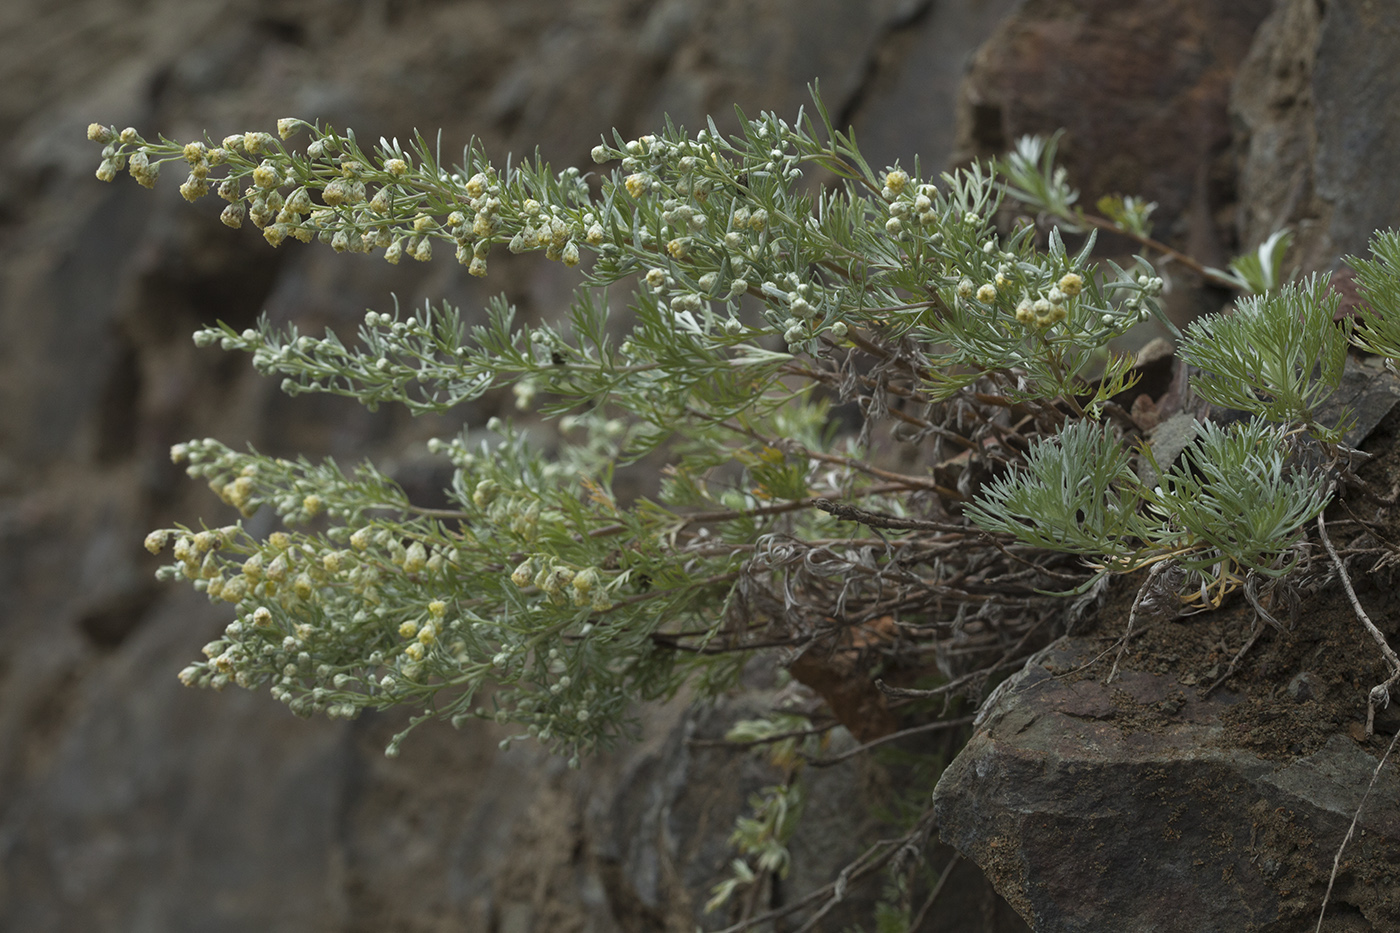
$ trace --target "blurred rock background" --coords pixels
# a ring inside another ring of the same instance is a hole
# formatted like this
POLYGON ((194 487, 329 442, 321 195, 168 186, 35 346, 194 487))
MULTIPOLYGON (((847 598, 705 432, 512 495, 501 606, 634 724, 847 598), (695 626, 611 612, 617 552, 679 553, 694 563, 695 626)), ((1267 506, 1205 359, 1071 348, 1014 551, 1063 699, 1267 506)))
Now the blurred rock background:
MULTIPOLYGON (((714 709, 648 710, 646 741, 571 771, 527 745, 502 753, 490 727, 425 726, 392 762, 380 754, 398 720, 298 721, 265 694, 189 692, 174 675, 228 619, 187 589, 156 587, 141 537, 153 526, 229 518, 213 495, 168 462, 171 443, 202 435, 276 454, 375 460, 426 501, 446 482, 423 442, 485 421, 505 400, 488 398, 449 419, 418 419, 326 398, 287 399, 239 358, 191 344, 193 328, 220 319, 242 328, 264 311, 276 322, 351 332, 366 308, 444 299, 473 310, 502 290, 531 318, 562 310, 572 284, 558 267, 495 260, 484 285, 443 256, 424 266, 289 244, 273 252, 252 229, 224 230, 214 200, 186 206, 169 177, 148 193, 124 176, 104 186, 85 129, 92 120, 179 139, 271 128, 279 116, 321 118, 369 139, 441 130, 445 153, 478 136, 495 158, 539 149, 557 167, 588 164, 588 150, 615 126, 629 139, 671 118, 694 128, 708 112, 729 129, 734 105, 793 117, 816 78, 838 124, 852 123, 873 166, 920 158, 925 171, 1002 150, 1020 134, 1066 128, 1063 153, 1088 206, 1104 193, 1138 193, 1158 202, 1157 236, 1217 266, 1287 222, 1299 227, 1298 261, 1321 268, 1396 217, 1396 178, 1375 155, 1395 152, 1396 15, 1372 0, 1022 0, 613 0, 474 2, 443 0, 11 0, 0 9, 0 598, 0 930, 33 931, 643 931, 722 927, 725 917, 699 911, 729 859, 726 837, 748 794, 773 778, 756 759, 687 740, 721 735, 727 722, 763 707, 763 690, 714 709)), ((819 886, 887 829, 870 814, 900 789, 881 765, 856 762, 821 774, 780 900, 819 886)), ((968 861, 962 863, 926 930, 1025 930, 968 861)), ((1177 314, 1215 309, 1223 299, 1172 269, 1177 314)), ((831 930, 861 918, 868 899, 828 918, 831 930)))

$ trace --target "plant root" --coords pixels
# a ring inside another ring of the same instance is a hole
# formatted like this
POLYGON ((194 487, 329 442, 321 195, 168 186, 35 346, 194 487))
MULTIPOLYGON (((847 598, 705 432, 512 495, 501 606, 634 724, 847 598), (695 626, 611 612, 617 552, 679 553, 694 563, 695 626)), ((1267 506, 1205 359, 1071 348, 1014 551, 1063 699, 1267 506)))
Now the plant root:
POLYGON ((1319 513, 1317 521, 1320 538, 1336 569, 1356 616, 1377 643, 1391 671, 1390 676, 1384 682, 1373 687, 1368 695, 1368 713, 1365 733, 1368 737, 1374 734, 1374 718, 1376 707, 1385 708, 1390 704, 1390 689, 1400 678, 1400 658, 1388 643, 1384 635, 1371 620, 1360 603, 1344 565, 1328 537, 1323 516, 1319 513))

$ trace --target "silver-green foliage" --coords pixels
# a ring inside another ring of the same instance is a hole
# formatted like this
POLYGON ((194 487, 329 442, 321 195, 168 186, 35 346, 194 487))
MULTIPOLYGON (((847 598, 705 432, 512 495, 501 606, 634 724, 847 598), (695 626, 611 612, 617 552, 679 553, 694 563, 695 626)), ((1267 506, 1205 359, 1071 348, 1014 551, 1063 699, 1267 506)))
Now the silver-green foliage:
MULTIPOLYGON (((197 686, 266 686, 297 713, 352 717, 364 709, 408 705, 423 719, 494 717, 573 755, 625 731, 633 701, 667 695, 696 673, 711 690, 731 683, 748 650, 768 642, 802 647, 830 630, 909 607, 1031 605, 1025 598, 969 588, 954 564, 971 558, 984 529, 1036 550, 1083 556, 1103 573, 1173 558, 1228 588, 1249 575, 1287 570, 1289 548, 1329 495, 1323 475, 1289 466, 1298 429, 1332 437, 1315 419, 1317 403, 1335 386, 1345 345, 1320 279, 1243 302, 1234 317, 1212 317, 1192 328, 1182 353, 1206 371, 1198 390, 1257 417, 1224 430, 1210 426, 1157 487, 1139 481, 1134 453, 1105 415, 1132 379, 1130 362, 1108 343, 1154 312, 1162 281, 1144 259, 1129 270, 1090 263, 1091 240, 1072 253, 1053 228, 1043 249, 1030 225, 999 233, 996 216, 1006 192, 1060 217, 1076 200, 1048 145, 1024 142, 1008 163, 926 178, 897 166, 874 172, 818 103, 794 124, 765 113, 726 137, 712 124, 692 135, 678 129, 597 146, 594 160, 621 166, 601 179, 531 161, 497 168, 474 143, 451 168, 425 139, 362 149, 352 133, 288 118, 267 132, 178 144, 94 124, 88 136, 104 146, 99 179, 125 168, 149 187, 165 163, 189 169, 181 191, 191 201, 217 191, 229 226, 251 221, 271 244, 320 241, 337 250, 427 260, 438 243, 478 276, 502 247, 579 268, 580 285, 566 322, 522 327, 503 298, 471 329, 451 307, 366 315, 357 346, 288 329, 208 327, 195 340, 245 352, 289 392, 326 392, 438 412, 503 386, 561 419, 562 451, 549 456, 508 424, 493 420, 487 441, 453 438, 432 444, 453 466, 450 509, 419 508, 383 473, 235 451, 209 439, 178 446, 173 455, 245 516, 270 507, 285 527, 261 539, 241 526, 154 531, 149 548, 174 547, 163 577, 187 579, 237 616, 181 679, 197 686), (832 430, 831 398, 857 400, 871 422, 889 414, 966 480, 974 464, 1002 471, 980 494, 943 486, 926 468, 902 473, 867 429, 856 439, 832 430), (668 458, 659 497, 620 502, 611 489, 614 470, 650 453, 668 458), (621 314, 605 289, 622 282, 632 292, 621 314), (805 179, 814 169, 839 183, 813 194, 805 179), (299 150, 283 142, 304 131, 311 141, 299 150)), ((1367 347, 1397 344, 1394 236, 1359 271, 1379 311, 1367 347)))
POLYGON ((1370 242, 1371 260, 1348 257, 1370 312, 1361 316, 1353 336, 1353 341, 1364 350, 1392 359, 1400 358, 1400 231, 1379 231, 1370 242))
POLYGON ((1295 424, 1334 440, 1339 436, 1336 425, 1321 425, 1316 418, 1318 407, 1339 385, 1346 357, 1350 322, 1333 322, 1341 296, 1331 289, 1329 276, 1313 276, 1300 283, 1286 285, 1264 294, 1240 298, 1231 314, 1210 314, 1190 324, 1177 355, 1203 371, 1193 384, 1197 392, 1212 404, 1249 412, 1278 423, 1295 424))
POLYGON ((1224 427, 1202 421, 1196 438, 1162 477, 1160 485, 1149 488, 1132 468, 1130 452, 1108 427, 1083 420, 1069 425, 1056 436, 1033 445, 1023 468, 987 484, 967 511, 980 526, 1037 547, 1083 555, 1102 569, 1123 573, 1166 559, 1231 589, 1251 572, 1273 577, 1293 568, 1292 550, 1305 526, 1325 505, 1330 491, 1320 473, 1289 466, 1289 440, 1282 430, 1258 418, 1224 427))

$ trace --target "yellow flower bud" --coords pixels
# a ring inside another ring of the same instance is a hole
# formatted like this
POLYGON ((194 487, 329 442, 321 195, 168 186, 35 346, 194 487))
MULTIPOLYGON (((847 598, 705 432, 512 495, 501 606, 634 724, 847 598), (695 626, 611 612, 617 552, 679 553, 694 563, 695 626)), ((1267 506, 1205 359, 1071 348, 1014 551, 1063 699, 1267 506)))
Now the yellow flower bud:
POLYGON ((426 565, 426 552, 422 543, 415 541, 407 549, 402 566, 405 573, 420 573, 426 565))
POLYGON ((285 577, 288 570, 288 563, 284 555, 277 555, 267 567, 265 571, 265 576, 274 583, 281 582, 285 577))

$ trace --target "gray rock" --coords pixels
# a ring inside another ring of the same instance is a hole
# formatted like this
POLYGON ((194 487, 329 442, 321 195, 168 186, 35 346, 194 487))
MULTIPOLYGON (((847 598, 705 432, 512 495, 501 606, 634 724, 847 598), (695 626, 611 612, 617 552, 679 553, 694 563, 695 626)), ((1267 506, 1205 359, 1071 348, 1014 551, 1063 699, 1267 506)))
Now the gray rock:
MULTIPOLYGON (((721 924, 698 910, 727 864, 733 820, 774 773, 750 756, 686 743, 692 735, 715 737, 740 710, 647 710, 646 741, 570 772, 529 744, 499 750, 499 730, 424 727, 392 762, 381 751, 402 722, 386 715, 347 724, 298 721, 264 694, 187 692, 173 677, 228 618, 190 591, 154 587, 141 538, 153 526, 233 517, 168 460, 169 445, 198 435, 281 454, 382 462, 430 498, 444 483, 422 464, 424 440, 487 420, 499 400, 468 407, 454 419, 410 419, 388 409, 370 417, 349 400, 283 397, 242 359, 191 345, 193 328, 221 319, 242 328, 264 309, 275 322, 352 333, 366 307, 447 299, 470 312, 502 290, 532 319, 564 308, 573 281, 560 270, 503 257, 483 287, 445 256, 425 267, 287 246, 273 253, 253 230, 224 230, 215 203, 184 204, 168 174, 154 192, 93 180, 98 153, 83 131, 94 119, 181 138, 267 127, 290 113, 351 125, 366 139, 442 129, 445 156, 476 134, 496 159, 540 149, 555 165, 588 165, 588 150, 615 126, 631 136, 653 129, 665 110, 693 129, 708 111, 732 128, 732 105, 794 116, 817 78, 833 111, 882 141, 882 160, 923 155, 939 168, 961 61, 1008 3, 696 3, 685 0, 415 4, 240 0, 219 4, 18 1, 0 5, 0 298, 0 735, 0 928, 36 931, 549 930, 598 932, 721 924)), ((881 829, 868 791, 890 782, 856 763, 814 774, 811 819, 793 844, 799 863, 776 899, 825 883, 881 829)), ((961 864, 947 923, 1008 912, 970 863, 961 864)), ((868 920, 877 883, 828 916, 836 924, 868 920)))
MULTIPOLYGON (((979 730, 938 782, 934 799, 943 838, 977 861, 1037 933, 1086 933, 1105 929, 1288 933, 1312 930, 1335 852, 1360 804, 1379 762, 1350 739, 1336 734, 1314 753, 1287 762, 1262 758, 1229 741, 1224 721, 1236 699, 1226 692, 1181 695, 1175 675, 1128 671, 1113 685, 1065 676, 1101 650, 1097 643, 1062 638, 1005 683, 984 713, 979 730), (1177 710, 1168 720, 1146 721, 1132 710, 1157 707, 1175 696, 1177 710)), ((1358 821, 1359 836, 1348 855, 1375 867, 1400 859, 1400 777, 1389 767, 1379 775, 1358 821)), ((1346 872, 1333 895, 1334 914, 1368 918, 1356 930, 1392 930, 1400 920, 1400 904, 1390 891, 1346 872)))
POLYGON ((1400 225, 1400 183, 1392 169, 1394 153, 1400 149, 1400 128, 1377 115, 1394 112, 1400 104, 1400 77, 1393 65, 1400 53, 1400 24, 1378 6, 1365 0, 1284 0, 1263 24, 1241 68, 1231 103, 1240 155, 1238 229, 1242 247, 1251 248, 1285 225, 1296 231, 1295 262, 1304 270, 1335 268, 1342 254, 1363 255, 1372 230, 1400 225))

